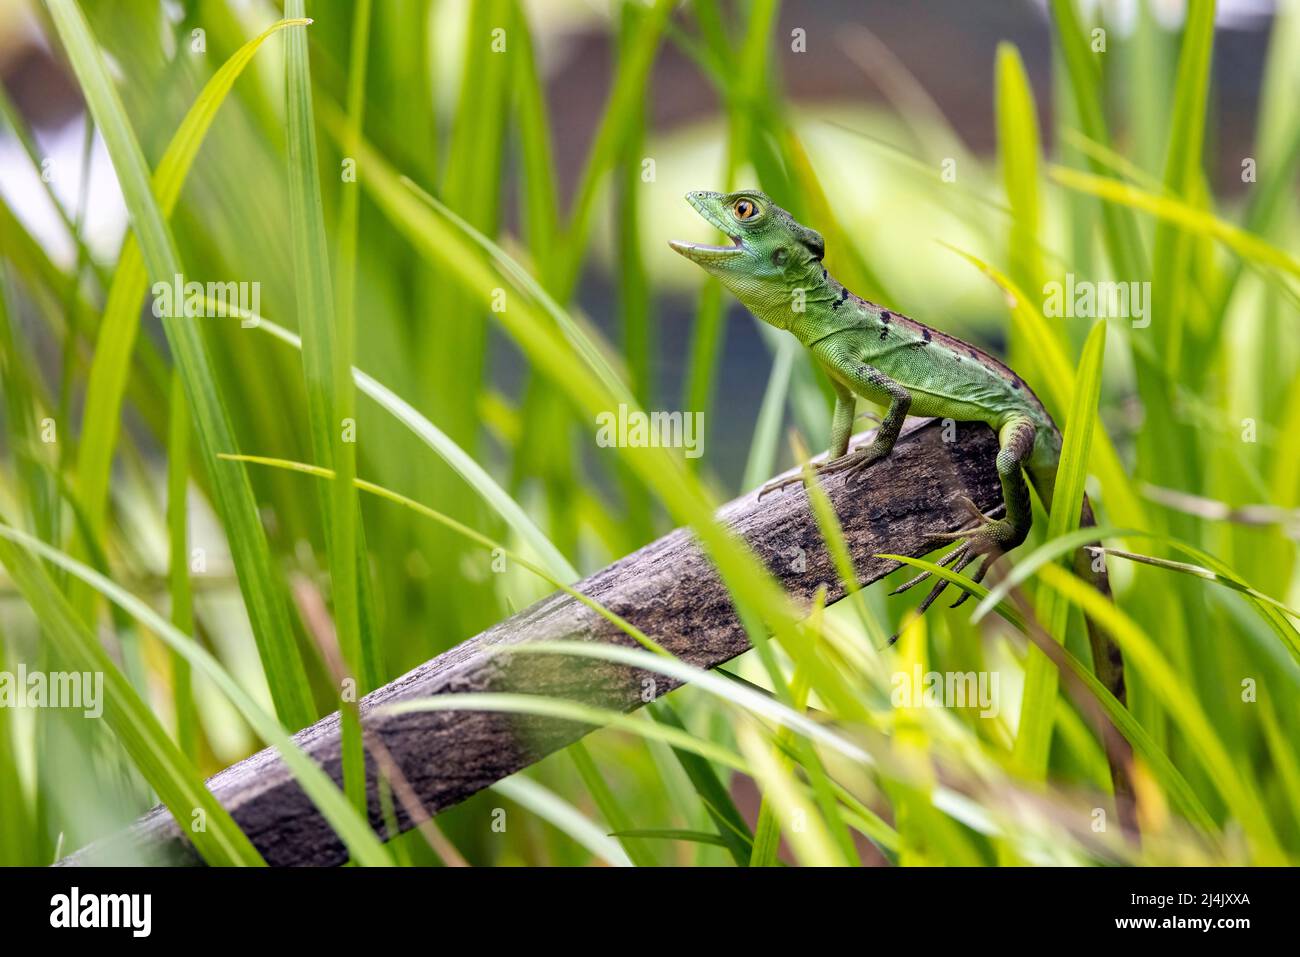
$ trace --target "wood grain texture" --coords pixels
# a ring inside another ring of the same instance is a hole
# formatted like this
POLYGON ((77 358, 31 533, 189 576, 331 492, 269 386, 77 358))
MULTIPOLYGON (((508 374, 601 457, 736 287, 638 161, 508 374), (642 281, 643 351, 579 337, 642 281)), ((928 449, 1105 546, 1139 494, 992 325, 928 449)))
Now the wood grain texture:
MULTIPOLYGON (((502 648, 540 640, 588 640, 635 646, 631 638, 578 601, 560 591, 455 647, 368 695, 360 704, 367 732, 378 736, 429 813, 438 813, 594 730, 591 726, 553 719, 473 711, 376 714, 378 706, 405 699, 460 692, 512 691, 569 698, 630 712, 643 704, 643 679, 653 677, 656 696, 677 685, 665 677, 611 663, 543 655, 502 656, 502 648)), ((823 483, 837 511, 863 585, 882 578, 897 566, 871 557, 883 551, 920 557, 942 544, 934 535, 962 527, 970 518, 957 499, 967 495, 987 513, 1002 501, 995 465, 997 437, 981 423, 912 422, 889 457, 868 470, 861 481, 846 487, 838 475, 823 483)), ((680 658, 703 669, 719 666, 750 647, 725 587, 689 531, 679 529, 581 581, 577 589, 632 622, 680 658)), ((274 751, 268 748, 214 775, 207 784, 271 865, 325 866, 345 862, 346 850, 274 751)), ((796 601, 807 603, 824 582, 831 603, 844 595, 802 489, 796 486, 758 501, 753 491, 727 504, 718 515, 761 557, 796 601)), ((98 841, 64 859, 63 864, 93 864, 132 853, 151 863, 200 863, 168 811, 159 806, 120 835, 98 841)), ((298 733, 294 739, 337 781, 341 780, 337 712, 298 733)), ((369 813, 377 832, 384 835, 373 760, 367 758, 369 813)), ((401 831, 414 825, 400 804, 395 808, 401 831)))

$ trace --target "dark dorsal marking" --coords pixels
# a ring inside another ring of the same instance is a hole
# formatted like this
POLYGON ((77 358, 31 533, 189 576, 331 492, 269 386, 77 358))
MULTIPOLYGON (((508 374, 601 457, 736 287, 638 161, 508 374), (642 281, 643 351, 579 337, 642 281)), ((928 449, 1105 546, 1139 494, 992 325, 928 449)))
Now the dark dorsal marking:
POLYGON ((925 343, 929 343, 932 337, 931 332, 928 328, 923 330, 923 339, 925 343))
POLYGON ((825 246, 823 237, 815 231, 796 222, 786 214, 786 218, 790 227, 796 238, 809 252, 815 260, 820 262, 824 258, 825 246))

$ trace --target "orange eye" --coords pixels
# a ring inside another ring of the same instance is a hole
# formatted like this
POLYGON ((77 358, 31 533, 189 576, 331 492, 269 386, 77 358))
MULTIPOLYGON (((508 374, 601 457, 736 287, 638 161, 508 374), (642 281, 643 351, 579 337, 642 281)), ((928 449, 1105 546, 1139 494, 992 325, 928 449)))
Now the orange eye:
POLYGON ((742 198, 736 201, 733 205, 733 213, 738 220, 744 221, 752 218, 757 214, 758 210, 757 205, 751 200, 742 198))

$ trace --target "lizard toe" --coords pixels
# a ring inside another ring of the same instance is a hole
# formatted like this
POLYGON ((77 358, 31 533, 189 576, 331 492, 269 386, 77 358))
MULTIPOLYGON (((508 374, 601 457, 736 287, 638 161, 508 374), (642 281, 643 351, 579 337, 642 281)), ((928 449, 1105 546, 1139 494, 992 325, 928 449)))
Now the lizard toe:
MULTIPOLYGON (((891 596, 901 594, 918 584, 932 577, 932 572, 927 570, 898 586, 889 593, 891 596)), ((941 567, 945 567, 961 558, 967 550, 968 546, 964 543, 941 558, 937 563, 941 567)))
MULTIPOLYGON (((1002 556, 985 554, 983 561, 971 576, 971 581, 976 584, 981 583, 992 565, 1002 556)), ((954 601, 950 607, 955 608, 960 606, 971 597, 972 592, 968 590, 963 590, 961 595, 954 601)))

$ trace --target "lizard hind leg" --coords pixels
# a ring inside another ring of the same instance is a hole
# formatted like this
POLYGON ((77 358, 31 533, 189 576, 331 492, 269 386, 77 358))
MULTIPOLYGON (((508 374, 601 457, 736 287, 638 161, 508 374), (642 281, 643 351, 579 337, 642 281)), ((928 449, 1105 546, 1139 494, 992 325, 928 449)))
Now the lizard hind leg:
MULTIPOLYGON (((980 513, 973 503, 966 507, 980 516, 975 528, 956 533, 948 533, 935 537, 951 539, 960 538, 965 539, 937 563, 942 567, 951 566, 953 571, 959 573, 978 559, 984 558, 972 575, 972 582, 979 583, 999 557, 1024 542, 1032 521, 1032 509, 1022 468, 1033 450, 1036 432, 1033 422, 1026 418, 1018 417, 1010 420, 999 430, 1000 451, 997 457, 997 467, 1003 494, 1005 517, 992 519, 980 513)), ((917 614, 923 614, 951 583, 946 579, 939 579, 918 607, 917 614)), ((896 588, 891 594, 900 594, 933 576, 926 571, 896 588)), ((952 606, 960 605, 971 594, 964 590, 952 606)))

